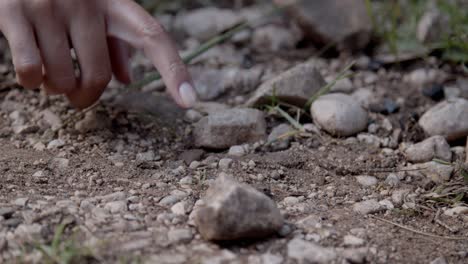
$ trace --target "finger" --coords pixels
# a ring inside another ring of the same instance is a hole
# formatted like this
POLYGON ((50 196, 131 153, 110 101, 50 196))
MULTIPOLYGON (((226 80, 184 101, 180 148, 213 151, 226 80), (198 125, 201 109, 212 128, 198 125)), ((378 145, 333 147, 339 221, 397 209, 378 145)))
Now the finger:
POLYGON ((123 41, 109 36, 108 41, 109 49, 112 71, 117 79, 119 81, 125 84, 131 84, 131 77, 130 60, 131 54, 130 47, 123 41))
MULTIPOLYGON (((6 7, 2 6, 0 9, 0 29, 8 40, 13 59, 14 66, 17 76, 18 83, 26 88, 31 89, 38 88, 42 82, 42 61, 31 24, 27 20, 21 10, 21 6, 17 3, 13 3, 6 7)), ((17 1, 8 1, 12 3, 17 1)))
POLYGON ((126 41, 136 48, 141 48, 159 71, 165 83, 170 94, 179 105, 183 107, 191 107, 195 104, 196 98, 196 94, 189 74, 176 49, 176 45, 156 20, 137 4, 129 0, 107 0, 106 11, 107 16, 108 34, 126 41))
POLYGON ((77 14, 75 19, 71 21, 70 28, 70 38, 74 49, 76 53, 80 69, 80 75, 78 84, 78 88, 66 94, 70 101, 75 107, 82 109, 90 106, 96 102, 102 94, 107 85, 110 81, 111 77, 111 68, 107 40, 105 32, 105 27, 104 18, 92 13, 96 9, 91 9, 77 14), (91 12, 88 14, 85 12, 91 12))
POLYGON ((77 85, 77 81, 74 71, 73 62, 71 56, 69 43, 64 24, 59 22, 54 13, 54 9, 50 1, 36 1, 35 4, 30 6, 36 14, 32 17, 40 18, 40 21, 34 21, 36 34, 44 66, 44 86, 47 92, 53 94, 64 94, 75 89, 77 85))

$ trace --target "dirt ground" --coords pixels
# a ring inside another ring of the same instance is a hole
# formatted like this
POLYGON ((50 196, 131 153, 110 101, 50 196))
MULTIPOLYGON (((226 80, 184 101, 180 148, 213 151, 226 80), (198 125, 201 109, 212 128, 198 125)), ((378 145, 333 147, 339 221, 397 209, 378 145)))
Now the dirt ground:
MULTIPOLYGON (((317 242, 322 246, 345 250, 350 249, 357 257, 347 263, 428 263, 442 257, 447 261, 434 263, 468 263, 468 235, 468 221, 466 216, 452 217, 440 213, 453 205, 426 199, 425 195, 437 189, 464 185, 461 174, 455 173, 449 182, 440 184, 404 171, 408 163, 400 148, 403 143, 415 143, 427 138, 417 124, 417 119, 436 102, 424 96, 419 89, 406 84, 404 78, 411 70, 422 68, 437 69, 445 74, 443 85, 453 84, 464 73, 460 66, 447 64, 434 59, 394 65, 380 65, 376 70, 354 66, 352 80, 373 92, 372 101, 379 105, 385 97, 399 103, 400 109, 393 114, 370 112, 371 121, 378 129, 367 134, 373 136, 367 145, 359 137, 341 138, 332 137, 325 132, 294 137, 290 147, 276 152, 260 146, 243 157, 229 157, 234 161, 229 169, 218 168, 219 159, 228 157, 227 152, 198 149, 193 146, 192 132, 193 124, 184 118, 185 111, 176 108, 161 91, 131 91, 113 82, 99 105, 91 114, 97 123, 92 125, 94 131, 80 132, 74 125, 84 119, 60 96, 47 97, 38 91, 26 91, 12 84, 13 74, 9 64, 1 67, 0 106, 0 263, 28 263, 54 261, 52 257, 70 253, 81 263, 295 263, 287 254, 287 244, 294 236, 317 242), (203 196, 209 184, 222 170, 260 190, 277 202, 288 224, 278 235, 259 241, 244 241, 222 244, 204 241, 197 232, 189 216, 196 201, 203 196), (353 212, 353 204, 370 199, 391 201, 393 208, 366 215, 353 212), (63 224, 65 228, 57 254, 41 254, 40 248, 51 244, 58 229, 63 224), (12 114, 16 109, 24 117, 26 129, 19 133, 14 131, 12 114), (355 180, 358 175, 376 176, 378 184, 364 187, 355 180), (185 215, 171 213, 171 205, 184 200, 189 206, 185 215), (404 189, 406 196, 399 205, 392 199, 392 195, 404 189), (386 183, 388 174, 399 174, 400 181, 393 185, 386 183), (397 144, 373 144, 375 139, 395 139, 397 144), (363 239, 358 243, 348 243, 343 239, 349 235, 363 239), (314 219, 314 225, 300 224, 303 218, 314 219), (46 118, 45 110, 52 112, 58 119, 46 118), (152 150, 155 155, 148 159, 141 156, 152 150), (125 207, 114 202, 124 201, 125 207), (198 160, 198 166, 189 166, 198 160), (164 204, 163 199, 174 200, 164 204)), ((316 50, 305 48, 283 54, 261 53, 243 50, 243 58, 274 72, 279 72, 314 55, 316 50)), ((349 62, 363 55, 320 59, 323 72, 336 73, 349 62)), ((249 96, 232 90, 218 99, 218 103, 234 106, 239 103, 231 98, 249 96)), ((464 142, 450 142, 458 159, 464 161, 464 142)), ((267 118, 269 129, 286 121, 279 116, 269 113, 267 118)), ((459 204, 468 202, 466 192, 459 204)), ((306 116, 301 121, 311 123, 310 118, 306 116)))

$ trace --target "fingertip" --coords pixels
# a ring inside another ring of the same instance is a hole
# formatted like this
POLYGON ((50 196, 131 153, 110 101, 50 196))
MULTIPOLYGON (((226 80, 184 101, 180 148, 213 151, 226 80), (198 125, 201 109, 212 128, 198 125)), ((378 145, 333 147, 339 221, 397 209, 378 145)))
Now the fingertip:
POLYGON ((194 88, 193 85, 188 82, 183 82, 180 86, 178 90, 182 105, 180 106, 187 108, 192 108, 195 104, 197 101, 197 96, 194 88))

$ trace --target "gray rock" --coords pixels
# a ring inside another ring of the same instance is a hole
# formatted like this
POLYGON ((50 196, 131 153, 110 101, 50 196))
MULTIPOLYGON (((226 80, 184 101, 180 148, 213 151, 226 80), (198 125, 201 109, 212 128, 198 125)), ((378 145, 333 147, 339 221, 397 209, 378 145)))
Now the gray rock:
POLYGON ((224 158, 219 161, 219 165, 218 165, 220 169, 225 170, 229 169, 233 161, 233 160, 228 158, 224 158))
POLYGON ((188 195, 181 192, 172 192, 171 194, 165 197, 159 201, 159 205, 164 206, 171 206, 175 204, 185 198, 188 195))
POLYGON ((264 194, 247 185, 238 183, 231 177, 222 173, 210 187, 204 199, 205 203, 198 208, 195 217, 195 222, 198 229, 201 234, 205 239, 218 241, 225 240, 232 240, 252 238, 262 238, 275 233, 283 226, 283 218, 275 203, 268 197, 264 194))
POLYGON ((0 207, 0 217, 3 217, 5 219, 9 218, 14 214, 15 210, 13 208, 9 207, 0 207))
POLYGON ((243 146, 233 146, 229 148, 228 155, 236 157, 241 157, 246 155, 247 151, 245 147, 243 146))
POLYGON ((386 199, 379 201, 379 203, 383 208, 387 210, 391 210, 395 208, 393 204, 390 200, 386 199))
MULTIPOLYGON (((370 40, 372 31, 372 24, 367 12, 364 0, 317 0, 313 1, 299 1, 288 9, 293 18, 295 18, 307 36, 320 45, 326 45, 330 43, 336 43, 340 49, 358 50, 364 48, 370 40)), ((277 3, 283 3, 289 1, 280 0, 276 0, 277 3)))
POLYGON ((448 209, 444 211, 444 215, 451 216, 449 217, 454 217, 462 215, 468 215, 468 207, 466 206, 456 206, 456 207, 448 209))
POLYGON ((194 123, 199 121, 204 116, 201 113, 193 109, 188 109, 190 110, 187 110, 184 116, 184 120, 190 123, 194 123))
POLYGON ((214 100, 222 95, 227 92, 230 87, 231 81, 236 73, 236 69, 231 69, 227 68, 223 69, 199 68, 192 68, 190 71, 193 78, 194 84, 197 94, 199 100, 206 101, 214 100))
POLYGON ((189 212, 187 203, 185 202, 179 202, 175 204, 171 207, 171 212, 177 215, 185 215, 189 212))
MULTIPOLYGON (((353 92, 354 88, 354 86, 352 82, 349 78, 343 78, 345 79, 338 80, 335 84, 331 89, 331 92, 338 93, 342 93, 349 94, 353 92)), ((325 79, 328 82, 326 83, 330 83, 335 80, 335 77, 329 77, 325 79)))
POLYGON ((47 149, 51 150, 49 149, 55 149, 63 147, 65 144, 65 142, 64 141, 60 139, 55 139, 57 140, 53 140, 48 143, 47 148, 47 149))
POLYGON ((368 200, 364 201, 354 204, 353 209, 353 211, 363 215, 375 213, 383 210, 383 208, 381 204, 376 200, 372 199, 373 200, 368 200))
POLYGON ((359 184, 363 186, 368 187, 377 185, 378 181, 376 177, 364 175, 360 175, 362 176, 357 176, 356 179, 359 184))
POLYGON ((311 113, 315 123, 316 124, 331 134, 338 136, 351 136, 363 131, 367 128, 368 120, 368 114, 351 96, 335 93, 337 94, 329 94, 321 97, 314 102, 311 107, 311 113))
POLYGON ((315 263, 330 263, 334 261, 338 256, 335 250, 331 248, 326 248, 312 242, 305 241, 299 238, 295 238, 288 243, 287 247, 287 251, 288 257, 296 261, 300 264, 315 263))
POLYGON ((386 178, 385 183, 390 186, 395 187, 399 185, 400 181, 400 179, 397 174, 393 173, 390 173, 386 178))
POLYGON ((258 28, 254 32, 252 38, 252 44, 255 49, 261 51, 269 51, 276 52, 284 50, 289 50, 295 48, 297 44, 302 38, 301 34, 296 34, 289 28, 271 24, 258 28))
POLYGON ((366 247, 362 247, 360 248, 355 248, 345 249, 341 252, 340 253, 341 256, 350 263, 359 264, 363 263, 367 263, 366 258, 370 250, 366 247))
POLYGON ((440 136, 434 136, 414 145, 409 146, 405 151, 406 156, 409 161, 418 163, 431 161, 434 159, 439 159, 450 162, 452 159, 452 154, 450 146, 447 142, 444 137, 440 136))
POLYGON ((75 123, 75 129, 81 133, 86 133, 110 127, 111 123, 111 121, 107 116, 103 114, 97 113, 95 111, 91 111, 86 113, 83 119, 75 123))
POLYGON ((123 213, 123 212, 127 211, 127 203, 124 201, 113 201, 105 204, 105 209, 107 209, 110 213, 115 214, 123 213))
POLYGON ((319 71, 315 68, 315 63, 311 62, 305 62, 307 63, 300 64, 274 78, 269 80, 262 84, 247 102, 246 105, 250 107, 265 104, 270 102, 273 95, 278 100, 295 105, 299 107, 304 107, 308 100, 322 88, 325 84, 325 82, 319 71))
POLYGON ((68 168, 70 162, 69 159, 63 158, 55 158, 51 160, 49 164, 49 168, 54 169, 64 170, 67 168, 68 168))
POLYGON ((242 20, 242 17, 231 10, 227 9, 221 9, 213 7, 207 7, 194 10, 188 13, 181 14, 176 17, 175 26, 178 29, 183 31, 191 37, 195 38, 201 41, 205 41, 242 20))
POLYGON ((427 111, 419 120, 419 124, 427 134, 432 136, 439 135, 443 136, 448 140, 456 140, 468 136, 468 101, 464 99, 459 98, 457 99, 450 99, 440 103, 427 111))
POLYGON ((356 247, 361 246, 365 244, 365 240, 361 238, 357 237, 353 235, 345 235, 343 239, 343 244, 346 246, 351 246, 356 247))
POLYGON ((270 253, 266 253, 262 255, 261 256, 261 263, 266 264, 280 264, 284 263, 284 258, 280 255, 270 253))
POLYGON ((189 229, 170 229, 167 235, 169 240, 172 243, 170 244, 175 244, 186 243, 190 242, 193 238, 193 234, 191 230, 189 229))
POLYGON ((431 69, 419 68, 421 69, 416 69, 404 76, 404 81, 415 87, 420 88, 424 86, 437 81, 441 81, 445 78, 444 74, 440 71, 435 69, 431 69))
MULTIPOLYGON (((454 171, 454 167, 450 165, 447 165, 432 161, 425 163, 421 164, 413 165, 414 168, 416 168, 420 169, 419 173, 421 173, 431 180, 436 183, 441 183, 449 181, 454 171)), ((415 171, 416 174, 419 171, 415 171)))
POLYGON ((12 204, 22 207, 25 207, 27 204, 29 200, 29 198, 23 197, 19 198, 15 199, 17 200, 12 201, 12 204))
POLYGON ((375 102, 375 96, 373 92, 369 89, 363 88, 359 88, 361 89, 357 89, 351 96, 362 106, 367 109, 368 109, 371 104, 375 102))
POLYGON ((448 263, 446 259, 444 258, 446 257, 439 257, 430 262, 430 264, 446 264, 448 263))
POLYGON ((266 136, 266 123, 262 112, 254 109, 231 109, 212 114, 200 120, 195 126, 194 130, 195 146, 216 149, 225 149, 235 145, 255 142, 264 139, 266 136))
POLYGON ((54 113, 48 109, 45 110, 41 112, 41 113, 44 120, 52 129, 54 131, 56 131, 62 127, 62 122, 59 116, 54 113))
POLYGON ((289 148, 291 139, 292 139, 293 135, 291 134, 295 131, 290 125, 286 124, 281 124, 274 128, 268 137, 268 142, 271 149, 275 151, 284 150, 288 148, 289 148))
POLYGON ((155 152, 150 150, 150 151, 145 152, 141 153, 138 153, 136 156, 136 160, 139 161, 154 161, 156 158, 155 152))
POLYGON ((402 204, 403 204, 405 197, 412 191, 408 189, 401 189, 393 191, 391 198, 394 204, 398 206, 402 204))

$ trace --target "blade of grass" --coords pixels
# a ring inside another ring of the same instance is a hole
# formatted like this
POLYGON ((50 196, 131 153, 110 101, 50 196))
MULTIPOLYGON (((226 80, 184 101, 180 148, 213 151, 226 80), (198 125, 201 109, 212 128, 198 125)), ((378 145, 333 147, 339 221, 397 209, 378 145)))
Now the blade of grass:
POLYGON ((352 75, 347 73, 355 64, 356 62, 354 61, 344 68, 334 80, 323 87, 315 94, 308 100, 305 106, 306 109, 310 107, 314 101, 315 101, 321 96, 326 94, 330 92, 331 89, 335 86, 337 82, 343 79, 350 77, 352 75))
POLYGON ((305 132, 305 129, 302 124, 300 124, 297 120, 292 117, 286 112, 279 107, 278 106, 274 107, 268 106, 267 107, 270 111, 274 111, 281 115, 284 118, 296 129, 302 132, 305 132))

